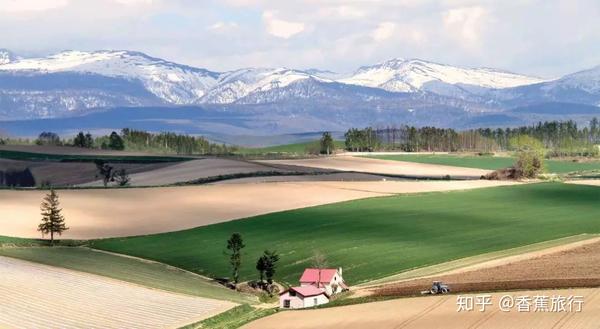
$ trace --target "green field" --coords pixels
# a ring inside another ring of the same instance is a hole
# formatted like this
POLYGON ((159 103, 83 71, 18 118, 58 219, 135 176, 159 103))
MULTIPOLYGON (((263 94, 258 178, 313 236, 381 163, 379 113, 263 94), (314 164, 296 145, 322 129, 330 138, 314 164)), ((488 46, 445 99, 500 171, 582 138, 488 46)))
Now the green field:
POLYGON ((366 199, 270 214, 182 231, 148 236, 91 241, 93 247, 156 260, 213 277, 225 277, 229 275, 227 259, 224 254, 226 241, 232 232, 240 232, 245 240, 244 259, 241 273, 242 279, 255 279, 257 275, 253 265, 264 249, 275 249, 281 254, 281 260, 276 279, 283 282, 296 283, 304 267, 310 266, 313 253, 316 249, 327 256, 330 266, 343 266, 345 279, 354 284, 381 278, 414 268, 421 267, 457 259, 584 233, 600 233, 600 189, 596 187, 553 183, 541 183, 463 191, 406 195, 366 199))
POLYGON ((114 255, 85 248, 75 247, 42 247, 20 248, 8 247, 10 248, 0 248, 0 256, 6 256, 49 265, 61 267, 108 277, 133 283, 178 293, 243 303, 253 302, 255 298, 237 293, 229 289, 225 288, 197 275, 154 262, 147 262, 132 258, 114 255))
POLYGON ((98 155, 72 155, 52 154, 29 152, 6 150, 0 150, 0 158, 6 159, 26 161, 43 161, 66 162, 92 162, 99 160, 115 163, 125 162, 128 163, 149 163, 172 162, 186 161, 190 158, 171 156, 144 156, 98 155))
MULTIPOLYGON (((401 155, 387 155, 367 156, 370 158, 399 161, 404 161, 420 163, 445 165, 492 170, 510 167, 514 164, 515 159, 510 157, 482 156, 469 156, 441 154, 430 155, 418 154, 405 154, 401 155)), ((579 171, 600 170, 600 161, 578 162, 555 160, 545 160, 546 168, 548 173, 566 173, 579 171)))
MULTIPOLYGON (((300 154, 307 154, 306 149, 312 145, 318 145, 319 141, 313 141, 309 142, 279 145, 267 147, 257 148, 242 148, 235 153, 245 155, 253 155, 264 154, 277 153, 300 154)), ((345 146, 344 141, 334 141, 335 147, 342 150, 345 146)))

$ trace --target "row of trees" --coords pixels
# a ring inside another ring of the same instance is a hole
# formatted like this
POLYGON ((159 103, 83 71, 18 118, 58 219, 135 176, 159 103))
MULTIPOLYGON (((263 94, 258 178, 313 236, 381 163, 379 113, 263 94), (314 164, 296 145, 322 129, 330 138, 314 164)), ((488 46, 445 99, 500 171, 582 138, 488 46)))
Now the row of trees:
MULTIPOLYGON (((271 287, 276 270, 277 264, 280 258, 278 254, 275 251, 265 250, 263 254, 257 259, 256 268, 259 274, 259 281, 258 283, 261 288, 271 293, 272 291, 271 287)), ((242 262, 242 250, 245 246, 241 233, 233 233, 227 242, 227 246, 229 261, 232 271, 232 276, 234 288, 236 287, 239 282, 239 275, 242 262)))
POLYGON ((94 138, 91 133, 81 131, 72 139, 61 139, 59 135, 53 132, 42 132, 35 141, 36 145, 57 146, 72 146, 82 148, 95 148, 113 150, 122 150, 126 149, 144 151, 156 151, 166 153, 171 153, 184 155, 201 154, 228 154, 237 150, 237 148, 223 144, 212 143, 205 138, 200 136, 192 136, 168 132, 158 133, 152 133, 140 130, 125 128, 119 133, 114 131, 107 135, 94 138))
POLYGON ((598 156, 598 149, 595 145, 600 143, 600 124, 595 118, 590 121, 589 125, 581 128, 573 121, 559 121, 541 122, 535 125, 514 128, 496 129, 484 128, 459 131, 449 128, 402 126, 391 126, 374 129, 370 127, 363 129, 351 128, 345 134, 346 149, 352 151, 399 150, 410 152, 423 151, 446 152, 466 151, 487 152, 514 150, 512 141, 521 136, 529 136, 540 141, 543 147, 549 151, 548 156, 598 156))
POLYGON ((235 147, 229 146, 222 144, 212 143, 205 138, 200 136, 192 136, 165 132, 156 134, 144 131, 125 128, 122 131, 122 135, 128 148, 139 150, 157 150, 172 153, 188 155, 195 154, 226 154, 236 151, 235 147))

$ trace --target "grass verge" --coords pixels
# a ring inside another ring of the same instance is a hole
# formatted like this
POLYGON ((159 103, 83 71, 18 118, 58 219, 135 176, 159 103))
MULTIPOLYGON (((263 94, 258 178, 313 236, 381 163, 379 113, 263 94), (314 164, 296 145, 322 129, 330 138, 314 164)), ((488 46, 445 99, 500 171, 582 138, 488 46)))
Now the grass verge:
POLYGON ((268 316, 278 312, 278 309, 274 308, 256 308, 246 304, 244 304, 231 309, 218 315, 190 325, 180 328, 181 329, 235 329, 260 318, 268 316))

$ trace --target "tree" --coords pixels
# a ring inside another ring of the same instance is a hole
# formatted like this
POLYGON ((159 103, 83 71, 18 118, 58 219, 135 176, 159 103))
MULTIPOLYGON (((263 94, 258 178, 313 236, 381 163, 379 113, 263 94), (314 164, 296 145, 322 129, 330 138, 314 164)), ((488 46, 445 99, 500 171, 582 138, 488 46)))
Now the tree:
POLYGON ((109 138, 108 148, 114 150, 122 150, 125 148, 123 139, 117 133, 113 131, 110 135, 109 138))
POLYGON ((94 143, 92 135, 89 132, 85 134, 81 131, 80 131, 74 139, 73 142, 73 146, 83 148, 92 148, 94 143))
POLYGON ((320 150, 321 154, 325 154, 330 155, 333 150, 335 147, 333 139, 330 132, 324 132, 320 141, 320 150))
POLYGON ((74 139, 73 142, 73 146, 82 148, 86 147, 85 144, 85 137, 84 133, 80 131, 74 139))
POLYGON ((327 260, 325 255, 319 251, 315 251, 313 255, 312 264, 313 268, 319 269, 318 270, 318 276, 317 287, 319 287, 321 282, 321 273, 322 269, 326 268, 328 264, 327 260))
POLYGON ((41 145, 58 146, 62 145, 62 143, 59 136, 55 133, 51 132, 42 132, 35 141, 36 145, 41 145))
POLYGON ((94 140, 92 135, 88 132, 85 136, 85 142, 84 144, 86 148, 93 148, 94 144, 94 140))
POLYGON ((107 163, 101 160, 96 160, 95 163, 98 173, 102 179, 104 187, 106 188, 109 182, 114 180, 113 173, 113 167, 111 166, 107 163))
POLYGON ((124 168, 123 168, 116 171, 113 176, 113 180, 117 183, 117 185, 122 187, 127 186, 128 186, 130 182, 130 178, 128 174, 124 168))
POLYGON ((42 224, 41 222, 38 226, 38 229, 43 235, 50 234, 51 241, 51 245, 55 244, 54 243, 54 233, 61 235, 65 231, 69 229, 66 227, 65 220, 61 213, 62 209, 59 206, 59 198, 57 193, 52 189, 51 189, 50 193, 45 196, 41 205, 42 224))
POLYGON ((259 273, 259 283, 261 286, 264 281, 265 271, 267 266, 266 263, 267 261, 265 255, 262 255, 262 256, 258 258, 256 266, 256 268, 259 273))
POLYGON ((229 250, 229 254, 230 264, 232 268, 232 274, 234 285, 236 285, 239 281, 239 272, 241 265, 241 251, 245 246, 241 234, 236 232, 237 233, 233 233, 227 242, 227 249, 229 250))
POLYGON ((275 274, 276 270, 277 264, 280 258, 278 254, 274 251, 265 250, 263 256, 265 259, 265 274, 267 281, 267 282, 270 286, 273 282, 273 278, 275 274))
POLYGON ((514 166, 516 178, 534 178, 544 170, 544 158, 545 152, 544 145, 538 140, 527 135, 522 135, 511 138, 509 143, 513 149, 517 150, 517 159, 514 166))

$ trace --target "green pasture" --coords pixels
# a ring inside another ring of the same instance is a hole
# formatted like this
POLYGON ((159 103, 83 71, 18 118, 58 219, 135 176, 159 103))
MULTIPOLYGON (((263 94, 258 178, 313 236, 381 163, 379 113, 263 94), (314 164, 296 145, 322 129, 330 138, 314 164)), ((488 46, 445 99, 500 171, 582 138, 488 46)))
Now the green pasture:
POLYGON ((295 284, 303 270, 311 265, 311 258, 315 251, 325 254, 331 267, 344 267, 344 276, 352 285, 378 279, 409 270, 459 259, 585 233, 600 233, 600 191, 598 187, 553 183, 539 183, 463 191, 416 194, 366 199, 275 213, 187 230, 155 235, 97 240, 89 242, 95 248, 151 259, 212 277, 230 277, 228 260, 225 254, 226 241, 232 232, 240 232, 245 240, 241 277, 245 280, 258 278, 255 268, 256 260, 265 249, 277 250, 281 257, 275 280, 295 284))

